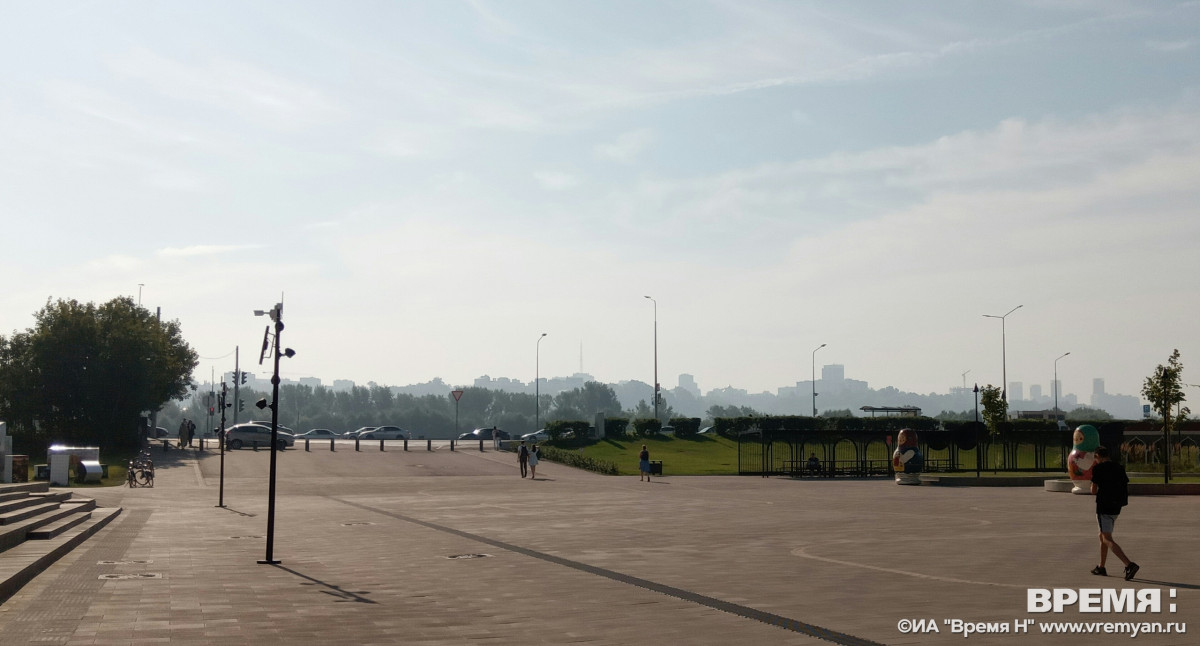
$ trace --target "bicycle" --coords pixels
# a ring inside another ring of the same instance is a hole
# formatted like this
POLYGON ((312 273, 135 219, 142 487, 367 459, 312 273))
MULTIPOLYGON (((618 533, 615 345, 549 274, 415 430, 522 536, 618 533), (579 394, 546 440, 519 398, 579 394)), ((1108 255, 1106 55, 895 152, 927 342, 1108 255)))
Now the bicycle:
POLYGON ((154 487, 154 466, 148 451, 144 450, 139 455, 129 461, 127 473, 127 485, 132 488, 135 487, 154 487))

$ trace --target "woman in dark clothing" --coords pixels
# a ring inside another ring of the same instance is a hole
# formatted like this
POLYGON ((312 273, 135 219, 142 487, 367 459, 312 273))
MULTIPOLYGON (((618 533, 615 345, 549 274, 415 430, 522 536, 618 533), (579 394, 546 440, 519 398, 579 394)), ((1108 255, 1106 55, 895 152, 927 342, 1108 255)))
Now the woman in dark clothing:
POLYGON ((639 467, 641 472, 641 476, 640 480, 643 479, 648 482, 650 481, 650 456, 646 445, 642 445, 641 451, 639 455, 639 467))

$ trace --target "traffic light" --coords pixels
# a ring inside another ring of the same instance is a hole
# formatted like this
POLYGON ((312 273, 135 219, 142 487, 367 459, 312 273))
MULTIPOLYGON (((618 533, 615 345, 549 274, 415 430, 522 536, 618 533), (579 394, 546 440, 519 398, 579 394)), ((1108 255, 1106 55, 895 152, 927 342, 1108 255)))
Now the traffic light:
POLYGON ((244 411, 244 400, 243 400, 239 398, 238 405, 238 409, 237 409, 239 412, 244 411))
POLYGON ((213 406, 209 406, 209 415, 211 416, 215 413, 215 409, 213 406))
POLYGON ((247 375, 246 371, 241 371, 240 376, 240 383, 245 386, 247 379, 247 375))

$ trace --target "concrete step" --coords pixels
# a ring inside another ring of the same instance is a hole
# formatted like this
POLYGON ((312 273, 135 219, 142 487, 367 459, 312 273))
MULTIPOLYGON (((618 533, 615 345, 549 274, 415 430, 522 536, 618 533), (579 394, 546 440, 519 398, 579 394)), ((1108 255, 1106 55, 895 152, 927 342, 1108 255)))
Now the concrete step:
POLYGON ((91 509, 77 509, 65 517, 53 522, 44 525, 27 533, 27 540, 50 540, 78 525, 90 519, 91 515, 91 509))
POLYGON ((33 493, 38 492, 45 492, 49 491, 49 482, 39 481, 41 482, 15 483, 0 483, 0 494, 16 493, 23 492, 33 493))
POLYGON ((24 497, 2 502, 0 502, 0 516, 19 509, 27 507, 55 502, 65 502, 71 498, 70 492, 60 491, 61 492, 44 493, 40 492, 34 493, 25 493, 24 497))
POLYGON ((8 525, 37 516, 58 510, 61 505, 61 501, 55 501, 47 503, 43 503, 35 500, 35 504, 21 507, 15 510, 4 513, 0 513, 0 525, 8 525))
POLYGON ((49 566, 108 524, 121 512, 121 508, 99 508, 90 512, 87 520, 51 539, 25 542, 0 555, 0 603, 2 603, 49 566))
POLYGON ((68 504, 32 517, 6 525, 0 525, 0 559, 4 558, 2 553, 13 548, 28 540, 28 533, 32 531, 70 516, 90 511, 92 507, 85 509, 78 506, 72 506, 68 504))

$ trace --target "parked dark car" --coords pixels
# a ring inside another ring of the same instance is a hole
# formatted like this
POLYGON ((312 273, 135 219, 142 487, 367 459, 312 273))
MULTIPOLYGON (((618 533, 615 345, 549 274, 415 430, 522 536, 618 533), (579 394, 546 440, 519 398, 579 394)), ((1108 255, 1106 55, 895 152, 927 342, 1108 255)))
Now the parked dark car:
POLYGON ((329 429, 312 429, 310 430, 295 436, 296 440, 302 440, 307 439, 311 440, 326 439, 333 439, 340 438, 341 435, 329 429))
MULTIPOLYGON (((493 428, 478 428, 468 433, 464 433, 459 436, 458 440, 480 440, 478 439, 493 440, 493 428)), ((509 433, 502 430, 496 429, 501 440, 506 440, 512 439, 509 433)))
POLYGON ((354 439, 361 436, 362 434, 370 431, 375 429, 377 427, 361 427, 353 431, 349 431, 342 435, 342 439, 354 439))

